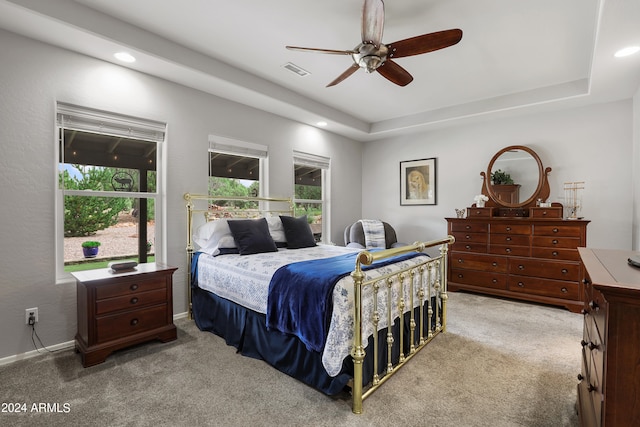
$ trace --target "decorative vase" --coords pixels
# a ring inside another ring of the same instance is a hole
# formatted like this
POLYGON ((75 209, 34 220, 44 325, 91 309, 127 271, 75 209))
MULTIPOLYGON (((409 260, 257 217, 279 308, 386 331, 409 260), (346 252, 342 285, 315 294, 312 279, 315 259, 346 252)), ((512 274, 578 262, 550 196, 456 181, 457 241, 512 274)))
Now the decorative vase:
POLYGON ((85 258, 93 258, 97 256, 99 248, 97 247, 83 247, 83 254, 85 258))

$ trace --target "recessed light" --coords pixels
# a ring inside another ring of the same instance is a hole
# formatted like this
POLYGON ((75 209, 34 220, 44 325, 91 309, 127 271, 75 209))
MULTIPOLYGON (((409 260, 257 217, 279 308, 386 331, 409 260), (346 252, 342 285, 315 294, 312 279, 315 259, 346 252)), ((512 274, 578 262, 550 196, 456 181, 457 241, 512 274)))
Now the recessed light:
POLYGON ((619 50, 613 55, 616 57, 623 57, 627 56, 632 55, 640 51, 640 46, 630 46, 619 50))
POLYGON ((119 60, 125 62, 130 63, 135 62, 136 59, 130 54, 126 52, 119 52, 114 54, 114 57, 119 60))
POLYGON ((317 126, 322 127, 326 127, 328 123, 325 121, 319 121, 318 123, 317 121, 317 126))

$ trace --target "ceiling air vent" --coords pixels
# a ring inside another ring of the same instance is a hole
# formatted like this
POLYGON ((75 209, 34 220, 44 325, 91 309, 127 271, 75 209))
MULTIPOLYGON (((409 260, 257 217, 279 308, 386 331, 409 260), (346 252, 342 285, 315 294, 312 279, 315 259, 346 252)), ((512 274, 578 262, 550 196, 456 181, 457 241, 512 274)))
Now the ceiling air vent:
POLYGON ((309 72, 303 69, 292 63, 288 62, 283 67, 288 70, 302 77, 310 74, 309 72))

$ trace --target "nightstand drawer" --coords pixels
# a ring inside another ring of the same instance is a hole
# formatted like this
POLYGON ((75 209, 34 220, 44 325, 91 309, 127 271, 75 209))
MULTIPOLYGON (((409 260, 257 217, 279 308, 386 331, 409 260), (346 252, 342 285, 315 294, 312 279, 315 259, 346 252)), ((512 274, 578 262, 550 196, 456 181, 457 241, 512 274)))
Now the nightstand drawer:
POLYGON ((104 316, 96 318, 97 328, 97 343, 107 342, 114 339, 124 337, 167 325, 167 304, 158 305, 149 308, 122 313, 122 314, 104 316))
POLYGON ((141 279, 126 281, 96 287, 96 298, 101 299, 134 294, 132 293, 148 291, 155 289, 165 289, 164 275, 162 278, 141 279))
POLYGON ((165 302, 167 298, 167 292, 165 288, 142 292, 137 292, 133 294, 113 298, 103 299, 96 301, 96 314, 100 315, 111 312, 127 309, 132 309, 165 302))

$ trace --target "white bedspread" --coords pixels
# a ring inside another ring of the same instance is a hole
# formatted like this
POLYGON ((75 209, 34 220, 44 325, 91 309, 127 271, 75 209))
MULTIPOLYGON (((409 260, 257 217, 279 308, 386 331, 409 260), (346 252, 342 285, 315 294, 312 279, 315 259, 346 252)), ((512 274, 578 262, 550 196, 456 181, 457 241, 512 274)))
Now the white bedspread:
MULTIPOLYGON (((204 254, 199 257, 198 266, 198 286, 231 301, 260 313, 266 314, 269 285, 271 277, 278 268, 289 263, 321 258, 327 258, 361 250, 329 245, 319 245, 315 247, 291 250, 284 249, 274 252, 251 255, 225 255, 214 257, 204 254)), ((347 275, 337 283, 333 292, 333 310, 331 323, 323 355, 323 365, 330 376, 336 376, 341 369, 343 361, 350 353, 353 342, 353 279, 347 275)), ((377 269, 368 270, 366 274, 368 278, 375 278, 393 271, 420 263, 425 258, 417 257, 377 269)), ((378 298, 381 321, 378 329, 387 327, 386 296, 386 286, 382 286, 378 298)), ((373 312, 373 297, 371 292, 365 292, 363 299, 363 319, 370 319, 373 312)), ((405 311, 409 310, 410 303, 409 287, 405 281, 404 291, 406 307, 405 311)), ((373 334, 373 326, 364 321, 363 338, 373 334)), ((392 287, 393 300, 397 302, 399 289, 397 284, 392 287)), ((414 296, 414 307, 419 304, 417 296, 414 296)), ((416 285, 414 293, 419 292, 416 285)), ((392 312, 393 318, 398 315, 392 312)))

